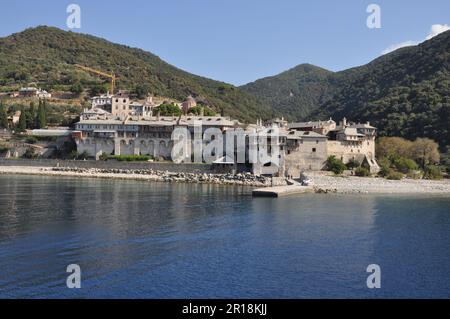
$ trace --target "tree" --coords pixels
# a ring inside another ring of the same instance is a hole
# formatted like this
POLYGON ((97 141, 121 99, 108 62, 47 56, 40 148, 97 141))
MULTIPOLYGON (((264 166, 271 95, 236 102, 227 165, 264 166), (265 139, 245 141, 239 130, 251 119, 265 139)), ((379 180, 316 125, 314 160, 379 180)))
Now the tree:
POLYGON ((376 149, 377 155, 378 158, 385 157, 389 158, 393 156, 397 156, 409 158, 411 155, 411 150, 413 142, 400 137, 381 137, 378 141, 376 149))
POLYGON ((92 86, 90 92, 91 96, 97 96, 101 94, 103 94, 107 92, 106 88, 102 85, 97 85, 99 84, 92 86))
POLYGON ((337 175, 342 174, 346 168, 345 164, 339 159, 338 159, 334 156, 330 156, 327 158, 327 162, 326 165, 327 169, 337 175))
POLYGON ((46 127, 47 126, 46 111, 46 103, 45 98, 42 102, 42 100, 39 100, 38 113, 38 128, 42 129, 46 127))
POLYGON ((8 121, 7 117, 6 106, 3 105, 3 101, 0 101, 0 128, 8 128, 8 121))
POLYGON ((417 138, 413 143, 411 151, 411 156, 416 162, 420 163, 421 167, 425 169, 427 165, 438 163, 440 159, 440 156, 438 148, 438 144, 432 140, 427 138, 417 138))
POLYGON ((198 116, 202 114, 202 111, 204 116, 215 116, 215 112, 213 111, 209 108, 205 106, 206 107, 200 106, 196 106, 191 108, 190 108, 188 112, 189 113, 196 115, 198 115, 198 116))
POLYGON ((70 91, 74 94, 78 96, 82 93, 84 89, 80 82, 78 82, 74 83, 70 88, 70 91))
POLYGON ((27 121, 26 112, 23 107, 22 107, 18 125, 17 128, 18 131, 23 132, 26 130, 26 125, 27 121))
POLYGON ((34 104, 34 102, 30 102, 30 107, 28 111, 27 110, 26 121, 27 119, 26 127, 29 129, 34 129, 36 126, 36 112, 34 104))
POLYGON ((162 116, 178 116, 182 114, 181 108, 174 104, 171 104, 165 103, 158 106, 153 110, 153 114, 158 114, 162 116))
POLYGON ((145 85, 138 85, 140 84, 136 85, 134 89, 134 93, 135 93, 138 99, 142 99, 145 98, 150 91, 150 87, 149 86, 144 84, 145 85))

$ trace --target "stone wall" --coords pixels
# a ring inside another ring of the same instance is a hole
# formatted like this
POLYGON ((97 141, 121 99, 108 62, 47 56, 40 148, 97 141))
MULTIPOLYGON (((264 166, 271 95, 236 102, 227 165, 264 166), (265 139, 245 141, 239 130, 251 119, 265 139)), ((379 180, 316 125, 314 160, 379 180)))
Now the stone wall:
POLYGON ((146 138, 116 138, 112 139, 90 138, 84 138, 86 139, 76 141, 78 154, 79 153, 87 152, 90 156, 98 158, 102 153, 120 155, 150 155, 156 158, 160 157, 169 158, 171 154, 172 144, 173 144, 170 138, 154 138, 150 139, 146 138))
POLYGON ((364 159, 366 155, 370 158, 374 158, 375 152, 375 141, 371 139, 369 140, 364 140, 360 146, 353 145, 342 141, 328 141, 328 154, 329 156, 333 155, 337 158, 342 160, 344 163, 348 163, 352 159, 354 159, 361 163, 364 159))
POLYGON ((327 140, 324 138, 304 138, 301 143, 295 149, 291 149, 287 154, 286 152, 285 160, 286 172, 287 176, 291 176, 295 178, 299 177, 301 172, 306 170, 308 171, 312 170, 314 171, 323 169, 327 158, 327 140))
POLYGON ((100 169, 149 169, 163 171, 186 173, 198 173, 202 174, 217 173, 215 172, 221 168, 216 168, 212 165, 207 164, 187 163, 182 163, 178 164, 169 162, 120 162, 115 160, 101 161, 88 160, 86 161, 61 160, 49 159, 37 159, 33 160, 21 159, 8 159, 0 158, 0 166, 24 166, 47 167, 55 167, 59 165, 59 167, 95 168, 100 169))

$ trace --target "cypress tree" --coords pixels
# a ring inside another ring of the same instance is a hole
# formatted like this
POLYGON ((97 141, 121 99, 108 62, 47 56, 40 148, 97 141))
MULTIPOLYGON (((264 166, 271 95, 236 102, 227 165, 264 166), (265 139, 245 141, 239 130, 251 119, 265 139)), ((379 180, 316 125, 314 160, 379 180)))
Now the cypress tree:
POLYGON ((46 119, 46 104, 45 99, 43 103, 40 99, 39 103, 38 112, 38 127, 41 129, 45 128, 47 126, 46 119))
POLYGON ((4 108, 3 101, 0 101, 0 127, 3 128, 8 128, 8 122, 6 108, 5 106, 4 108))
POLYGON ((35 109, 34 102, 30 102, 30 107, 27 113, 27 118, 26 116, 27 122, 27 128, 30 129, 34 129, 36 125, 36 114, 35 109))
POLYGON ((22 107, 18 125, 18 131, 23 132, 26 130, 26 126, 27 120, 26 112, 23 107, 22 107))

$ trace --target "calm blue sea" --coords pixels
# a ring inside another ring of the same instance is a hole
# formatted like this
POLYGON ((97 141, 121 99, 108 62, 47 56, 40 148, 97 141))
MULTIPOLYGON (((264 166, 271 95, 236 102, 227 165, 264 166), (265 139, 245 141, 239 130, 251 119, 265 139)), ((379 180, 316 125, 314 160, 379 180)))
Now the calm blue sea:
POLYGON ((249 188, 223 186, 78 179, 49 177, 0 176, 0 298, 264 298, 427 297, 450 298, 450 197, 400 196, 353 196, 313 194, 282 198, 252 198, 249 188), (368 264, 378 264, 381 268, 381 289, 368 289, 366 284, 368 264), (68 289, 66 268, 70 263, 81 266, 81 289, 68 289))

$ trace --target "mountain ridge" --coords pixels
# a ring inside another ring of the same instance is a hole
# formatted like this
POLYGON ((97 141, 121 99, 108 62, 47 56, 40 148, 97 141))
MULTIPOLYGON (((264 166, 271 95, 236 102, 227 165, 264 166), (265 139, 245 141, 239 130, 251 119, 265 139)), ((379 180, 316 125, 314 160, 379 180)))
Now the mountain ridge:
POLYGON ((312 74, 295 67, 277 75, 261 79, 240 87, 244 91, 254 95, 262 101, 270 105, 276 114, 283 114, 287 119, 295 121, 313 118, 341 118, 345 116, 355 121, 370 121, 379 128, 380 135, 394 135, 413 139, 417 137, 429 137, 439 142, 442 149, 450 143, 450 132, 448 128, 450 121, 450 75, 448 58, 450 54, 450 31, 447 31, 415 46, 405 47, 379 57, 364 65, 336 72, 329 71, 322 79, 316 68, 312 74), (286 89, 294 89, 302 93, 303 100, 286 96, 286 89), (288 72, 289 78, 285 77, 288 72))

